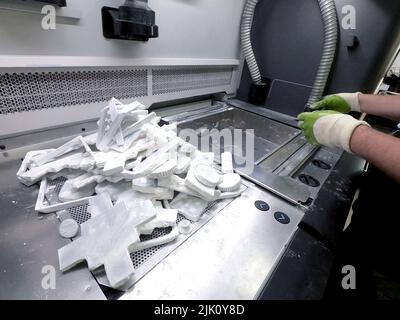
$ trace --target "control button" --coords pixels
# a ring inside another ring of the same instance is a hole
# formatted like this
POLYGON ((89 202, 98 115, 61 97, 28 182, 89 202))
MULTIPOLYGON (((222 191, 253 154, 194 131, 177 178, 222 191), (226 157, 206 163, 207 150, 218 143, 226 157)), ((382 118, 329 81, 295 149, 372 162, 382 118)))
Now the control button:
POLYGON ((255 206, 258 210, 266 212, 266 211, 270 210, 270 206, 265 202, 260 200, 255 202, 255 206))
POLYGON ((279 223, 284 224, 286 225, 290 223, 290 219, 288 215, 284 213, 280 212, 276 212, 274 215, 275 218, 279 223))

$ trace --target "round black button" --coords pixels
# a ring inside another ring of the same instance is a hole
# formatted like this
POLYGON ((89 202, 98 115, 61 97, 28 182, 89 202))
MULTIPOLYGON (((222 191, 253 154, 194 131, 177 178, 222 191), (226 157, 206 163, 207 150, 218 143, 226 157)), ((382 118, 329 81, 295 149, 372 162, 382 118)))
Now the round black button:
POLYGON ((265 202, 260 200, 255 202, 255 206, 258 210, 266 212, 266 211, 270 210, 270 206, 265 202))
POLYGON ((290 223, 290 219, 288 215, 284 213, 280 212, 276 212, 274 215, 275 218, 279 223, 284 224, 286 225, 290 223))

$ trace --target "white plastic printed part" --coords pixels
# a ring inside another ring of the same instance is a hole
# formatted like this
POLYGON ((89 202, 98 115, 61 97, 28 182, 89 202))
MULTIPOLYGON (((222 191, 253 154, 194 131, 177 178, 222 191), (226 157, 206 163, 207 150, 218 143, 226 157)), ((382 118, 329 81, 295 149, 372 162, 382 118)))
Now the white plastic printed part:
POLYGON ((231 173, 229 173, 222 176, 222 182, 218 185, 218 189, 222 191, 223 192, 231 192, 236 191, 240 188, 241 182, 241 178, 239 174, 231 173))
POLYGON ((140 242, 135 244, 130 247, 131 252, 134 252, 151 248, 157 246, 165 245, 166 244, 172 242, 178 238, 179 236, 179 232, 178 227, 174 227, 170 233, 164 236, 145 241, 140 242))
POLYGON ((146 177, 142 177, 144 178, 140 178, 132 180, 132 189, 139 192, 151 194, 152 194, 163 191, 158 187, 155 179, 153 179, 146 177))
POLYGON ((92 196, 95 192, 95 189, 96 183, 94 182, 79 189, 74 187, 74 183, 75 184, 80 181, 84 180, 90 177, 92 175, 87 173, 83 175, 73 179, 67 180, 61 188, 58 197, 60 201, 65 202, 76 200, 83 198, 92 196))
POLYGON ((34 167, 20 175, 20 179, 30 184, 36 183, 42 179, 46 175, 50 173, 56 173, 64 169, 85 169, 89 168, 94 165, 94 161, 84 157, 82 153, 78 152, 67 156, 62 157, 52 162, 47 163, 39 167, 34 167))
POLYGON ((39 155, 34 156, 31 160, 36 166, 40 166, 49 162, 53 161, 57 158, 70 152, 83 147, 82 141, 84 141, 82 137, 78 136, 56 149, 39 155))
POLYGON ((222 182, 222 179, 218 172, 213 168, 207 165, 202 164, 198 164, 194 169, 194 174, 198 181, 199 181, 203 184, 210 187, 215 187, 220 183, 222 182))
POLYGON ((129 211, 136 212, 136 218, 137 226, 148 222, 156 217, 156 210, 154 206, 151 198, 139 193, 132 190, 128 190, 117 196, 116 203, 124 203, 129 211), (137 208, 141 208, 140 211, 137 211, 137 208))
POLYGON ((196 151, 193 156, 192 165, 193 166, 195 166, 199 164, 202 164, 211 166, 213 163, 215 159, 215 157, 214 153, 210 152, 206 153, 196 150, 196 151))
POLYGON ((72 219, 66 219, 60 223, 59 230, 59 234, 64 238, 71 239, 75 237, 79 232, 80 225, 74 220, 72 219))
POLYGON ((51 205, 48 204, 45 198, 46 191, 48 190, 48 182, 46 178, 43 178, 41 183, 40 185, 39 192, 35 207, 35 211, 37 212, 46 213, 50 213, 59 211, 64 210, 75 207, 88 204, 91 197, 82 198, 77 200, 66 202, 62 202, 57 204, 51 205))
POLYGON ((127 170, 131 170, 135 168, 138 164, 142 162, 143 158, 142 156, 138 156, 135 160, 125 165, 125 169, 127 170))
MULTIPOLYGON (((125 204, 121 202, 112 207, 112 209, 105 211, 89 220, 81 225, 81 236, 77 239, 69 244, 58 250, 60 270, 64 272, 72 268, 86 259, 89 270, 94 270, 104 265, 106 275, 111 287, 117 288, 124 284, 134 273, 134 269, 132 261, 129 254, 135 244, 139 243, 140 239, 136 229, 137 225, 136 212, 130 211, 126 208, 125 204)), ((142 210, 142 208, 137 206, 136 211, 142 210)))
POLYGON ((177 161, 173 159, 169 159, 163 164, 155 170, 150 174, 150 177, 158 179, 160 178, 164 178, 172 175, 175 170, 177 167, 177 161))
POLYGON ((157 214, 155 218, 144 224, 138 227, 138 230, 139 234, 144 235, 149 235, 153 233, 154 229, 159 228, 176 227, 176 223, 178 214, 178 210, 174 209, 170 209, 156 208, 156 210, 157 214))
POLYGON ((99 195, 103 193, 108 193, 113 201, 116 201, 118 197, 126 191, 131 189, 131 183, 127 182, 121 182, 117 184, 112 183, 108 182, 103 182, 95 187, 95 193, 99 195))
POLYGON ((99 194, 98 196, 94 197, 89 200, 89 205, 87 211, 91 214, 91 218, 99 215, 103 213, 103 212, 107 212, 112 209, 112 202, 111 198, 109 194, 105 192, 106 193, 99 194))
POLYGON ((221 169, 222 173, 226 174, 233 173, 233 164, 232 153, 230 152, 223 152, 221 156, 221 169))
POLYGON ((180 214, 181 214, 191 221, 197 222, 200 218, 209 204, 209 202, 199 198, 184 194, 180 194, 170 203, 170 207, 178 210, 180 214))
POLYGON ((178 174, 178 175, 182 174, 187 173, 190 167, 192 159, 180 153, 177 156, 177 166, 175 170, 174 169, 174 174, 178 174))
POLYGON ((241 195, 247 188, 243 185, 241 185, 237 191, 229 192, 225 192, 221 193, 221 195, 217 198, 215 200, 229 199, 234 198, 241 196, 241 195))
POLYGON ((148 157, 142 162, 137 166, 135 168, 134 173, 143 176, 150 174, 167 160, 169 159, 169 157, 168 153, 172 151, 177 147, 178 143, 177 139, 175 139, 148 157))
POLYGON ((95 183, 96 184, 101 183, 106 180, 106 177, 105 177, 101 175, 91 175, 86 178, 78 180, 73 182, 73 188, 79 189, 95 183))
POLYGON ((185 186, 199 194, 206 200, 210 201, 220 195, 220 191, 215 189, 215 187, 210 187, 205 185, 198 181, 198 180, 195 176, 193 167, 191 167, 187 175, 185 182, 185 186))
POLYGON ((157 117, 155 113, 153 112, 148 115, 135 123, 127 128, 123 131, 124 136, 127 136, 135 132, 140 129, 143 125, 150 122, 156 118, 157 117))
POLYGON ((147 114, 147 111, 142 112, 145 108, 141 103, 135 102, 129 105, 124 105, 119 101, 114 98, 109 102, 109 106, 102 110, 100 119, 98 123, 97 141, 96 145, 99 150, 106 151, 109 149, 110 144, 115 144, 120 147, 125 147, 125 138, 128 134, 124 135, 122 127, 124 124, 124 120, 127 119, 131 122, 138 120, 141 116, 140 114, 147 114))
POLYGON ((161 187, 168 188, 175 191, 186 194, 198 197, 202 197, 200 194, 192 190, 185 186, 185 179, 180 178, 179 176, 173 175, 172 176, 158 180, 158 186, 161 187))
POLYGON ((30 166, 32 157, 38 155, 42 154, 55 149, 46 149, 48 150, 32 151, 28 152, 25 157, 21 164, 21 165, 17 173, 17 177, 19 181, 27 186, 31 186, 38 181, 32 182, 29 178, 28 180, 23 177, 23 173, 27 172, 27 171, 30 166))
POLYGON ((192 231, 192 226, 191 222, 185 219, 183 220, 181 220, 178 224, 178 229, 181 234, 186 235, 190 234, 192 231))

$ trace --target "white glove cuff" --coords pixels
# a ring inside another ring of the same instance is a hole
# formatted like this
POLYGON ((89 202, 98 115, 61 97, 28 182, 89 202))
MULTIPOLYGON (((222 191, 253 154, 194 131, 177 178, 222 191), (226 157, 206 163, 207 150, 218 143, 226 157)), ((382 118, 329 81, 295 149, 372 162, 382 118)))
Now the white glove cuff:
POLYGON ((316 139, 320 144, 333 148, 337 147, 343 149, 349 153, 352 153, 350 146, 350 142, 354 131, 357 127, 361 125, 365 125, 369 126, 369 124, 363 121, 359 121, 348 115, 339 114, 337 115, 330 115, 322 117, 316 121, 313 131, 316 139))
POLYGON ((337 95, 341 97, 350 105, 352 111, 359 112, 361 112, 361 108, 359 100, 359 95, 360 97, 361 92, 356 92, 358 93, 342 93, 337 95))

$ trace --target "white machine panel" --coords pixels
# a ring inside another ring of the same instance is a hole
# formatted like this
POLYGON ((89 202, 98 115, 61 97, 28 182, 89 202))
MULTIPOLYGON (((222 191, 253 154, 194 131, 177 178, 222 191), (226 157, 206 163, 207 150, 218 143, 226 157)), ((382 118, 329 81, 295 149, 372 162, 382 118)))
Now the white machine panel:
POLYGON ((4 137, 79 122, 95 119, 106 101, 113 96, 124 101, 139 100, 148 106, 155 103, 222 92, 235 94, 239 77, 240 41, 239 37, 240 21, 244 0, 229 1, 219 0, 186 1, 180 0, 150 0, 149 5, 156 13, 156 23, 160 29, 160 37, 145 42, 105 39, 102 32, 101 10, 103 6, 119 7, 124 1, 98 0, 86 0, 84 6, 81 0, 68 0, 66 8, 57 9, 56 30, 44 30, 41 23, 43 18, 41 11, 43 4, 37 2, 13 0, 1 0, 0 5, 0 36, 2 43, 0 50, 0 137, 4 137))

